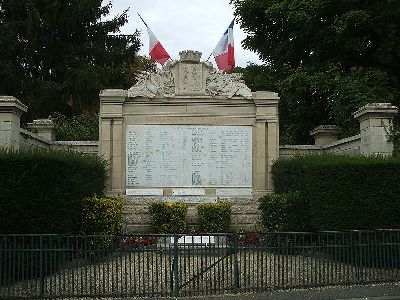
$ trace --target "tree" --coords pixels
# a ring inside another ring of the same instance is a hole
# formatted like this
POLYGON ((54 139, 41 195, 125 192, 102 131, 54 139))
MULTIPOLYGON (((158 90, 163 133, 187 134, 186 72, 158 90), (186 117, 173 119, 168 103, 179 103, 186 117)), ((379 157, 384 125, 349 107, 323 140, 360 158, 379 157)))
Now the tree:
POLYGON ((309 131, 321 124, 338 124, 342 129, 342 136, 349 136, 358 131, 358 125, 351 113, 361 106, 369 102, 390 102, 400 105, 400 1, 392 0, 377 1, 373 0, 263 0, 259 1, 249 0, 230 0, 235 8, 235 13, 241 25, 248 34, 244 42, 245 47, 256 52, 264 61, 281 97, 280 109, 281 127, 283 142, 300 143, 310 142, 309 131))
POLYGON ((119 30, 127 21, 127 10, 109 20, 103 20, 109 13, 112 2, 102 7, 102 0, 0 0, 0 94, 4 94, 16 96, 29 106, 28 118, 39 117, 47 117, 52 112, 57 111, 69 115, 87 111, 98 111, 98 95, 100 90, 104 88, 128 88, 135 82, 132 64, 140 46, 139 35, 137 31, 130 35, 118 35, 119 30))

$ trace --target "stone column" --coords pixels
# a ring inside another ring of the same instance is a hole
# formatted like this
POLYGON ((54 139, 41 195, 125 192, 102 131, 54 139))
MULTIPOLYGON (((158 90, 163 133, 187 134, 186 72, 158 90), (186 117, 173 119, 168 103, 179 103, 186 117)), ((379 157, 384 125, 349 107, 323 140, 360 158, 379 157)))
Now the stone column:
POLYGON ((28 124, 29 129, 37 133, 38 136, 41 137, 50 141, 54 141, 55 140, 55 136, 54 125, 53 121, 49 119, 36 119, 38 120, 33 120, 33 122, 28 124))
POLYGON ((113 195, 124 194, 125 182, 125 174, 124 170, 125 166, 125 144, 123 124, 123 104, 127 96, 127 91, 119 89, 113 90, 104 90, 100 92, 99 137, 99 154, 108 160, 109 164, 109 194, 113 195))
POLYGON ((274 162, 279 157, 279 136, 278 113, 278 106, 279 98, 276 93, 270 92, 259 91, 254 93, 253 92, 254 101, 256 108, 256 115, 253 146, 255 150, 253 153, 255 166, 253 168, 254 193, 256 196, 260 196, 266 193, 273 191, 273 186, 271 169, 274 162))
POLYGON ((392 129, 392 124, 393 118, 399 111, 398 107, 393 106, 389 103, 371 103, 362 107, 354 113, 354 118, 360 121, 360 130, 361 138, 360 153, 364 155, 378 155, 391 156, 393 152, 393 143, 389 140, 389 136, 392 129))
POLYGON ((335 125, 321 125, 311 130, 310 135, 314 138, 316 147, 317 146, 321 146, 325 145, 330 144, 337 141, 338 139, 339 128, 335 125))
POLYGON ((27 111, 27 107, 14 97, 10 96, 0 96, 0 145, 8 148, 12 148, 18 151, 20 142, 20 117, 23 113, 27 111))
POLYGON ((267 173, 266 150, 267 137, 266 128, 266 118, 256 118, 253 133, 253 193, 257 195, 262 195, 266 193, 267 187, 267 173))

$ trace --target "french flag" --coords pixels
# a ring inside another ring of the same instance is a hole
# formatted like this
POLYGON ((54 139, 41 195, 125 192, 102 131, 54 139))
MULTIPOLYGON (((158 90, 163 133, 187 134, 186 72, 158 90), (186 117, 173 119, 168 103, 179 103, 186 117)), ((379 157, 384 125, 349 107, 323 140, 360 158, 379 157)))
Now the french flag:
POLYGON ((149 37, 149 54, 151 58, 155 60, 162 65, 169 59, 171 59, 169 55, 150 29, 148 26, 147 29, 149 37))
POLYGON ((233 19, 219 42, 215 48, 212 53, 214 57, 217 64, 219 70, 225 71, 229 71, 235 67, 234 48, 233 32, 233 28, 235 19, 233 19))
POLYGON ((139 13, 138 14, 138 15, 146 27, 148 32, 149 38, 149 53, 150 57, 162 65, 171 57, 169 55, 161 44, 150 29, 146 22, 143 19, 139 13))

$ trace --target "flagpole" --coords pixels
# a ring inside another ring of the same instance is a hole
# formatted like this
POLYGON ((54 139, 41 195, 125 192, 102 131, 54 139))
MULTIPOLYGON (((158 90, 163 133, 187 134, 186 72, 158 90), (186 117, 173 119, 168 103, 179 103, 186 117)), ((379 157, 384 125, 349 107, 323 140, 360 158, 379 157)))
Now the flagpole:
POLYGON ((137 13, 139 17, 145 25, 148 29, 148 25, 147 24, 138 12, 137 13))
POLYGON ((211 53, 207 59, 206 61, 208 61, 212 55, 212 51, 211 53))

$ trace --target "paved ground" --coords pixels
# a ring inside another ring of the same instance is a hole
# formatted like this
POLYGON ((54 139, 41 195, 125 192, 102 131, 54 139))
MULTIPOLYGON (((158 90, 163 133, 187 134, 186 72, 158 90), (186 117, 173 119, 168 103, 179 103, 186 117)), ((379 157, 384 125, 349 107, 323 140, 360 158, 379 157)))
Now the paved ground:
MULTIPOLYGON (((272 293, 256 294, 230 295, 176 298, 179 300, 215 300, 219 299, 226 300, 306 300, 386 300, 400 300, 400 282, 395 283, 344 286, 313 288, 270 292, 272 293)), ((94 298, 80 298, 80 300, 123 300, 156 299, 156 298, 140 298, 136 297, 128 298, 94 298)), ((175 298, 157 298, 159 300, 171 300, 175 298)), ((76 300, 76 298, 64 299, 65 300, 76 300)))
POLYGON ((342 299, 351 300, 371 299, 378 300, 393 300, 395 299, 400 300, 400 282, 396 283, 386 284, 355 285, 353 286, 328 287, 307 289, 284 291, 277 291, 269 293, 253 295, 229 295, 223 296, 201 297, 181 298, 179 299, 204 300, 213 300, 217 299, 234 300, 287 300, 291 299, 302 300, 344 300, 342 299))

